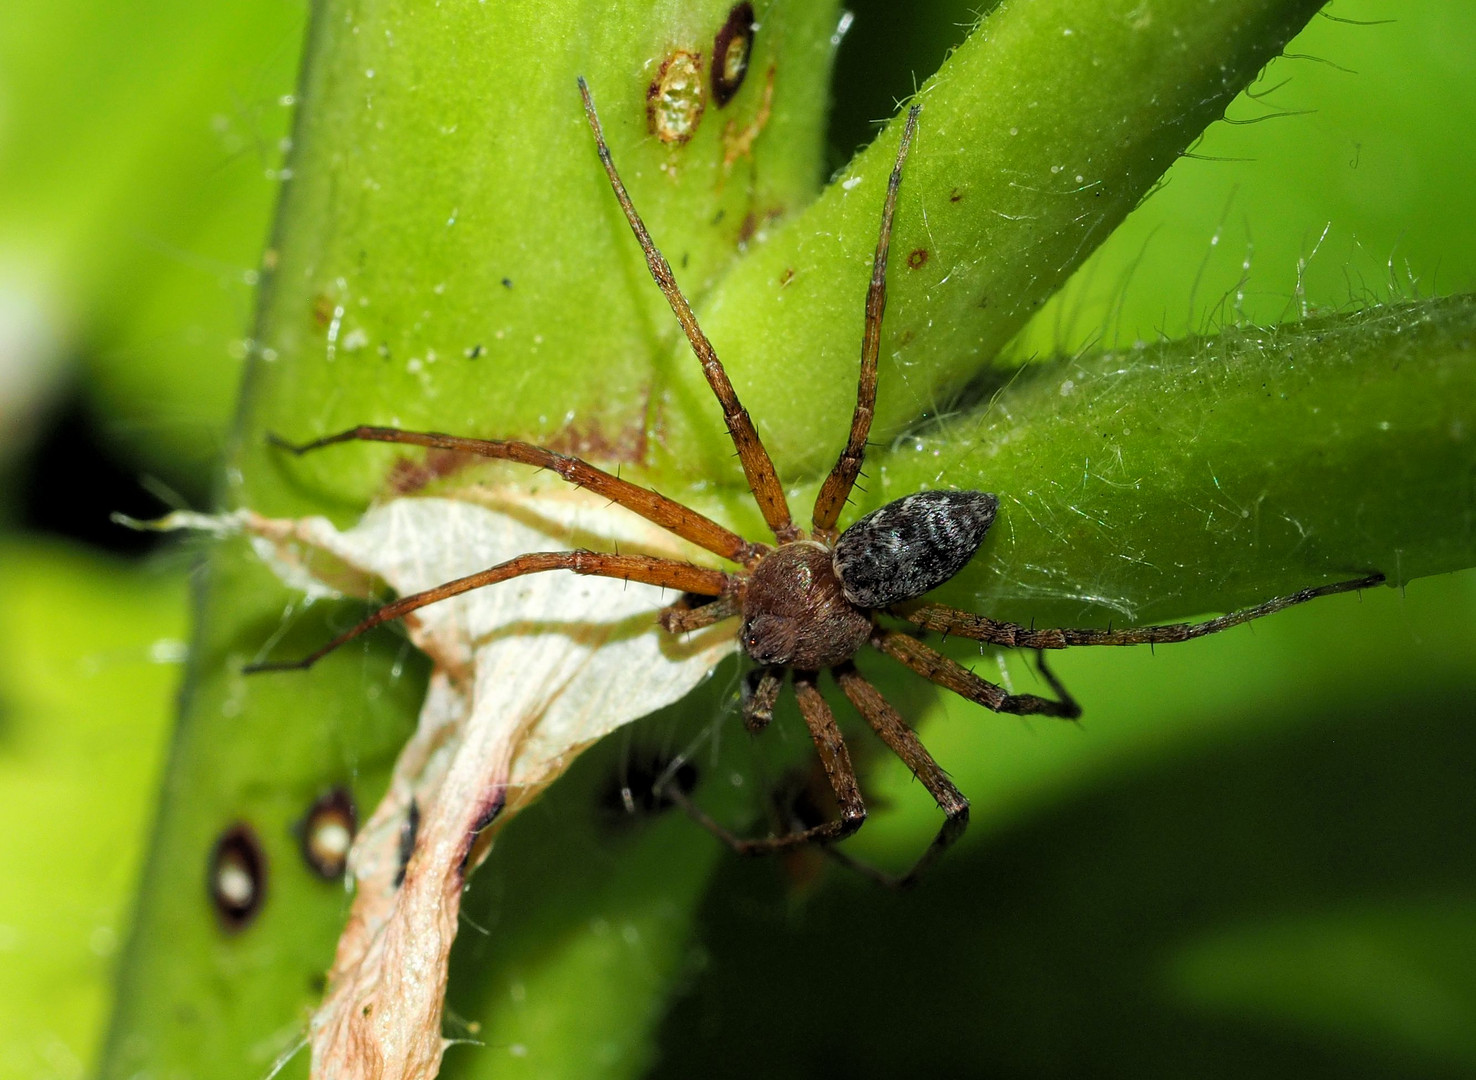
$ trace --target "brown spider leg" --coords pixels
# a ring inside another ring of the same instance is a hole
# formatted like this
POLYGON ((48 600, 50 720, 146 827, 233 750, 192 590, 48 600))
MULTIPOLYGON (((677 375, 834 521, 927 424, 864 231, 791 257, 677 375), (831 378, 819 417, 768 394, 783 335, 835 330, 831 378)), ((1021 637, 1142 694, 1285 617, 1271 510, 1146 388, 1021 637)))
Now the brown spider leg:
POLYGON ((844 856, 843 861, 849 866, 886 885, 903 888, 912 886, 966 830, 969 819, 969 803, 936 762, 914 732, 878 690, 862 677, 850 662, 831 671, 845 694, 882 740, 907 766, 928 791, 945 815, 945 821, 929 846, 908 871, 900 877, 888 874, 844 856))
POLYGON ((1036 655, 1041 672, 1061 700, 1053 700, 1033 695, 1008 694, 1003 688, 980 677, 961 665, 905 633, 877 628, 870 641, 874 646, 932 682, 996 712, 1020 715, 1042 715, 1074 720, 1081 715, 1081 708, 1044 664, 1043 655, 1036 655))
POLYGON ((459 437, 437 432, 415 432, 389 427, 363 425, 297 445, 274 435, 267 436, 272 443, 297 455, 331 445, 352 441, 373 441, 421 446, 517 462, 551 470, 572 485, 592 491, 688 541, 732 561, 747 565, 755 561, 767 548, 752 543, 701 514, 665 496, 622 479, 579 459, 516 440, 484 440, 459 437))
POLYGON ((784 835, 755 838, 740 837, 714 820, 677 789, 668 789, 665 794, 699 824, 740 855, 762 855, 811 843, 830 844, 851 835, 865 822, 866 812, 850 757, 831 710, 817 689, 814 672, 794 672, 794 688, 801 712, 809 729, 841 811, 840 818, 784 835))
POLYGON ((524 554, 485 570, 388 603, 308 656, 292 662, 263 662, 245 666, 244 673, 305 669, 340 646, 379 625, 436 602, 479 588, 529 574, 554 570, 570 570, 578 574, 617 578, 707 595, 720 596, 732 589, 734 580, 730 574, 678 561, 639 555, 618 555, 580 550, 524 554))
POLYGON ((859 474, 873 418, 877 391, 877 371, 882 321, 886 305, 886 272, 894 212, 904 165, 916 126, 921 106, 914 105, 909 112, 887 188, 865 310, 866 314, 857 399, 847 444, 817 496, 813 512, 814 531, 819 538, 834 541, 835 525, 859 474))
POLYGON ((724 596, 697 607, 691 607, 685 599, 662 609, 658 616, 658 623, 664 630, 675 634, 686 633, 705 628, 725 619, 741 614, 741 597, 735 593, 724 596))
POLYGON ((1113 629, 1055 628, 1039 630, 935 604, 888 609, 890 613, 928 630, 939 631, 1002 646, 1038 649, 1058 649, 1070 646, 1116 646, 1146 644, 1175 643, 1211 634, 1323 596, 1374 587, 1385 580, 1384 574, 1376 572, 1363 578, 1310 588, 1202 622, 1113 629))
POLYGON ((597 149, 615 195, 644 254, 651 275, 667 299, 703 369, 703 373, 722 408, 725 420, 755 500, 767 524, 781 543, 796 539, 800 533, 793 524, 782 486, 748 412, 744 409, 711 343, 701 329, 664 256, 658 250, 632 202, 614 164, 586 82, 581 75, 578 82, 588 121, 596 142, 597 149))

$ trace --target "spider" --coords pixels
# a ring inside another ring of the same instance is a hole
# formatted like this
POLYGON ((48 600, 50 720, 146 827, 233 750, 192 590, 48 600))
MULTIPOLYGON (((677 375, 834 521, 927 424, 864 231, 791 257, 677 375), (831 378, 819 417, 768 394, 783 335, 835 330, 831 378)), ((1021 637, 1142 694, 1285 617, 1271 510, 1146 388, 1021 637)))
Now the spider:
POLYGON ((253 664, 247 671, 302 669, 372 628, 449 597, 528 574, 558 570, 641 582, 681 591, 684 598, 662 609, 657 620, 667 633, 685 633, 738 617, 740 649, 755 663, 741 709, 745 726, 755 734, 768 725, 787 676, 840 811, 837 817, 778 835, 742 838, 715 822, 673 787, 664 794, 740 854, 769 853, 811 843, 831 845, 860 829, 867 812, 846 745, 818 681, 826 669, 859 713, 924 786, 946 816, 941 828, 912 868, 892 882, 911 885, 967 827, 969 804, 904 720, 852 663, 856 654, 869 645, 934 683, 994 712, 1076 719, 1082 709, 1044 662, 1044 651, 1066 647, 1170 643, 1201 637, 1321 596, 1377 585, 1383 574, 1315 587, 1200 623, 1112 629, 1036 629, 917 600, 958 573, 974 555, 998 513, 998 498, 985 492, 934 490, 911 494, 874 510, 841 531, 836 525, 861 470, 875 406, 890 236, 903 169, 917 127, 920 105, 910 108, 888 183, 868 291, 857 397, 847 442, 816 497, 808 532, 794 523, 772 460, 666 261, 646 229, 615 167, 587 83, 577 83, 599 158, 656 283, 666 297, 720 405, 750 490, 775 542, 753 543, 695 510, 581 460, 527 443, 365 425, 296 445, 273 437, 274 443, 298 455, 348 441, 378 441, 455 451, 550 469, 572 485, 589 489, 739 568, 728 572, 673 559, 580 550, 532 553, 387 604, 300 661, 253 664), (880 616, 1002 647, 1035 649, 1037 666, 1055 698, 1006 692, 907 632, 885 626, 880 616))

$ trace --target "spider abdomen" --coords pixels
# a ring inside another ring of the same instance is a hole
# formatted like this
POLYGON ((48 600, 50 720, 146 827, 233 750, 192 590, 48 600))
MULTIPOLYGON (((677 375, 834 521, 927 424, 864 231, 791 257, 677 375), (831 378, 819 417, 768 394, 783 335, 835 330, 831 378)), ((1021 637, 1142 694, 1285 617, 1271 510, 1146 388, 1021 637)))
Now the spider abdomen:
POLYGON ((833 550, 833 568, 847 599, 861 608, 881 608, 920 596, 952 578, 973 557, 994 519, 998 503, 995 495, 983 492, 933 490, 905 496, 862 517, 842 533, 833 550))
POLYGON ((833 567, 831 549, 813 540, 783 544, 755 566, 744 595, 741 643, 748 655, 761 664, 790 666, 804 670, 819 670, 845 662, 867 641, 871 630, 871 616, 846 599, 833 567))

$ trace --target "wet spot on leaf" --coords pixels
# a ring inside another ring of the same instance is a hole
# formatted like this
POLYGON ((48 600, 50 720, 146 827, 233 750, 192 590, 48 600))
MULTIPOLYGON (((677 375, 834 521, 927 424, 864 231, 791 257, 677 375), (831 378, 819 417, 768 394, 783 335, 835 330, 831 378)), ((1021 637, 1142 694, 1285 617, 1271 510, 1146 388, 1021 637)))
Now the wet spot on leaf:
POLYGON ((235 823, 220 835, 213 848, 209 864, 208 883, 213 906, 222 925, 227 931, 238 932, 250 924, 262 906, 266 889, 266 858, 253 829, 244 823, 235 823))
POLYGON ((336 788, 321 795, 312 805, 300 826, 300 843, 303 856, 311 870, 324 880, 335 881, 342 879, 347 866, 348 855, 357 826, 357 810, 351 794, 344 788, 336 788))
POLYGON ((706 92, 703 84, 700 53, 677 49, 663 61, 647 92, 648 130, 664 143, 680 145, 691 139, 696 132, 706 105, 706 92))
POLYGON ((915 270, 920 268, 926 264, 929 258, 929 253, 927 249, 923 248, 913 249, 907 257, 907 263, 910 268, 915 270))
POLYGON ((711 77, 713 100, 719 108, 725 106, 739 91, 746 75, 754 37, 754 12, 751 3, 743 2, 732 7, 726 21, 715 37, 711 77))

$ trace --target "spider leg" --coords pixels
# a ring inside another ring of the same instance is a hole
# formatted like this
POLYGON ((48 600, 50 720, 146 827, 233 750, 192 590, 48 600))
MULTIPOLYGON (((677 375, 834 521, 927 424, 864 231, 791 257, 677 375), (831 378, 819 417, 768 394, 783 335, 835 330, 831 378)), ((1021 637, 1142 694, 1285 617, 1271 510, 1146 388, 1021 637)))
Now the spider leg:
POLYGON ((622 479, 580 459, 516 440, 483 440, 459 437, 436 432, 417 432, 388 427, 365 425, 296 445, 271 434, 269 441, 297 455, 338 443, 353 441, 372 441, 414 445, 518 462, 551 470, 576 487, 589 489, 684 539, 732 561, 749 565, 767 549, 753 544, 705 516, 665 496, 622 479))
POLYGON ((1008 694, 1003 688, 980 677, 966 668, 907 634, 878 628, 872 635, 871 642, 874 646, 932 682, 996 712, 1020 715, 1042 715, 1074 720, 1081 715, 1081 708, 1044 664, 1043 657, 1038 653, 1038 660, 1042 674, 1061 700, 1053 700, 1033 695, 1008 694))
POLYGON ((732 588, 736 579, 732 575, 682 562, 640 555, 622 555, 577 550, 524 554, 485 570, 388 603, 308 656, 296 661, 255 663, 243 668, 244 673, 305 669, 340 646, 379 625, 436 602, 479 588, 529 574, 555 570, 570 570, 578 574, 617 578, 707 595, 722 596, 732 588))
POLYGON ((1304 589, 1291 595, 1274 598, 1254 607, 1244 609, 1202 622, 1112 629, 1062 628, 1036 629, 997 620, 936 604, 928 604, 890 609, 890 613, 928 630, 939 631, 1002 646, 1038 649, 1058 649, 1070 646, 1113 646, 1174 643, 1208 635, 1323 596, 1368 588, 1381 584, 1386 578, 1377 572, 1363 578, 1304 589))
POLYGON ((780 543, 798 538, 779 477, 747 410, 743 408, 722 364, 708 338, 701 329, 664 256, 660 253, 634 206, 614 164, 586 82, 581 75, 578 84, 597 149, 615 195, 644 254, 650 272, 676 316, 723 411, 724 418, 755 500, 767 523, 780 543))
POLYGON ((913 885, 966 830, 969 819, 969 803, 936 762, 913 731, 879 691, 860 675, 850 662, 834 669, 832 673, 845 694, 882 740, 907 766, 928 791, 945 814, 944 823, 929 846, 909 870, 898 878, 834 853, 853 868, 889 886, 905 888, 913 885))
POLYGON ((676 634, 690 632, 705 628, 725 619, 738 615, 741 611, 741 597, 735 593, 730 593, 699 606, 692 607, 686 598, 662 609, 658 616, 658 623, 666 631, 676 634))
POLYGON ((721 825, 694 804, 689 797, 674 788, 664 793, 698 823, 740 855, 762 855, 811 843, 834 843, 854 833, 865 821, 866 811, 849 755, 831 710, 817 689, 814 672, 794 672, 794 688, 800 708, 841 811, 840 818, 784 835, 755 838, 741 837, 721 825))
POLYGON ((886 271, 893 218, 904 165, 916 127, 921 107, 914 105, 909 112, 887 188, 865 310, 865 324, 857 398, 847 443, 817 496, 813 512, 813 523, 816 535, 834 540, 836 523, 860 471, 873 417, 877 391, 877 371, 881 326, 886 304, 886 271))

